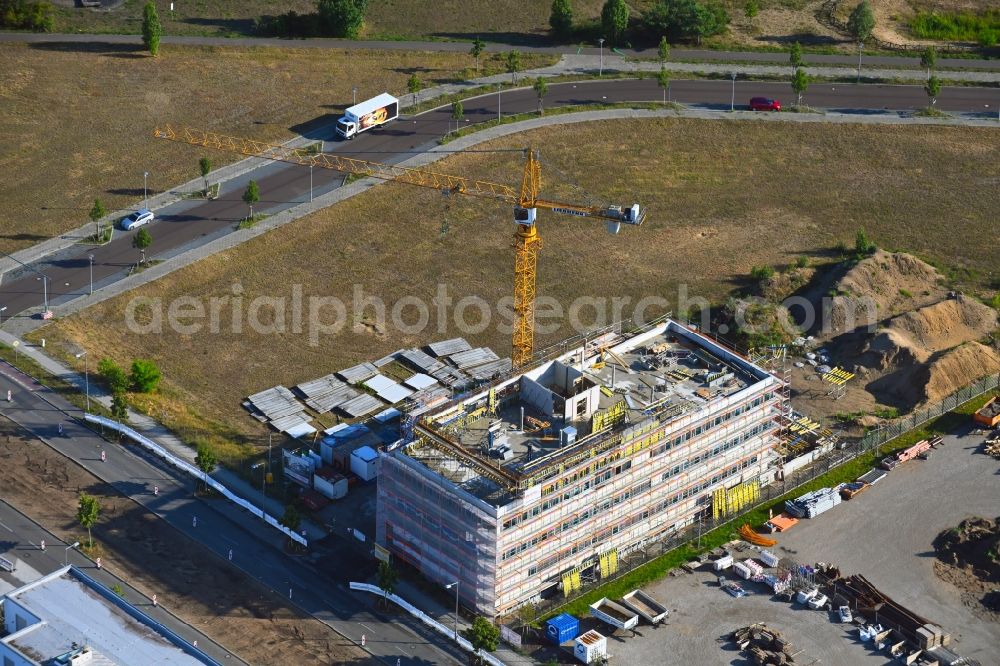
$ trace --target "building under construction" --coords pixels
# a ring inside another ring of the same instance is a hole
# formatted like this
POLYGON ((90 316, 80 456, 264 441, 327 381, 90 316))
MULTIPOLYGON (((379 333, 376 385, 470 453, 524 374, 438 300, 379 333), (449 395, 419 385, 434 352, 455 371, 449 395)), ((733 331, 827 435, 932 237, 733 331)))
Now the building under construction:
POLYGON ((783 381, 683 324, 668 320, 630 337, 609 333, 468 396, 423 411, 412 404, 404 438, 381 454, 378 490, 377 542, 442 586, 458 582, 462 603, 491 618, 552 594, 569 594, 580 586, 581 578, 610 576, 617 570, 619 557, 686 526, 704 516, 723 515, 756 498, 759 484, 771 481, 783 406, 783 381))

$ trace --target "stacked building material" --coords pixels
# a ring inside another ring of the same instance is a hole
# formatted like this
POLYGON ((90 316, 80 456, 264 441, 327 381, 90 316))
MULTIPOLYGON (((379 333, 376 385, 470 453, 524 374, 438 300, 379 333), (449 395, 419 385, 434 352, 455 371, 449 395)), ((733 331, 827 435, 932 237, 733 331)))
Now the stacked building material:
POLYGON ((752 661, 759 666, 770 665, 777 666, 794 663, 794 650, 792 644, 781 636, 780 632, 769 628, 763 624, 755 624, 734 631, 731 638, 741 650, 749 652, 752 661))
POLYGON ((800 518, 812 518, 817 516, 837 505, 841 502, 840 487, 835 488, 822 488, 808 493, 793 500, 786 500, 785 506, 788 513, 800 518))
POLYGON ((759 559, 768 567, 773 567, 777 566, 780 558, 773 553, 767 550, 762 550, 759 555, 759 559))
POLYGON ((759 563, 752 559, 747 559, 742 563, 750 570, 750 579, 759 582, 763 581, 764 571, 764 567, 759 563))
POLYGON ((950 641, 950 637, 939 626, 912 612, 882 593, 861 575, 853 575, 848 578, 836 580, 837 594, 848 599, 850 605, 866 615, 877 616, 878 622, 897 630, 905 638, 922 649, 927 649, 946 644, 946 640, 950 641))

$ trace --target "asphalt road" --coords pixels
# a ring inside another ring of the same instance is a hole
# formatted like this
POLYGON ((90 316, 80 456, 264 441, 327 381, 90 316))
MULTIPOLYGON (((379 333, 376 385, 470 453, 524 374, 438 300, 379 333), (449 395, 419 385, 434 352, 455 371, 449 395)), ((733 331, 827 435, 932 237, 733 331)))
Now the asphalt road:
MULTIPOLYGON (((184 200, 157 210, 157 220, 148 228, 155 242, 146 255, 151 259, 164 259, 232 231, 248 211, 240 196, 251 178, 259 183, 262 199, 254 211, 273 214, 310 199, 310 168, 273 162, 224 184, 217 201, 184 200)), ((96 287, 123 278, 140 257, 131 244, 135 232, 117 231, 114 241, 99 248, 71 248, 32 266, 47 276, 48 304, 60 304, 89 293, 92 281, 96 287)), ((404 116, 391 125, 348 142, 332 142, 332 131, 307 137, 327 140, 326 151, 393 164, 434 144, 453 124, 448 106, 411 117, 404 116)), ((803 101, 814 107, 861 114, 918 109, 926 106, 926 96, 920 86, 827 84, 813 84, 803 101)), ((661 101, 663 94, 653 79, 610 81, 585 81, 551 85, 544 104, 549 107, 607 102, 661 101)), ((16 316, 39 316, 45 297, 44 279, 24 269, 7 274, 0 288, 0 306, 6 307, 3 320, 16 316)), ((670 85, 670 99, 686 104, 717 109, 729 109, 733 90, 731 81, 679 80, 670 85)), ((994 88, 950 87, 943 90, 937 106, 946 112, 993 113, 1000 100, 1000 91, 994 88)), ((752 95, 771 96, 791 102, 790 84, 780 82, 736 82, 736 104, 744 106, 752 95)), ((499 108, 504 115, 537 110, 537 98, 531 89, 505 91, 499 95, 499 108)), ((474 123, 494 118, 498 109, 498 95, 490 94, 464 101, 466 123, 474 123)), ((316 168, 311 176, 314 197, 337 187, 344 177, 337 172, 316 168)), ((516 184, 517 174, 511 174, 511 182, 516 184)))
MULTIPOLYGON (((231 560, 233 565, 249 574, 357 644, 365 634, 367 650, 386 664, 417 665, 465 662, 466 656, 407 616, 395 615, 391 621, 366 609, 371 597, 353 592, 344 584, 358 573, 358 565, 334 537, 313 544, 310 556, 295 559, 282 552, 282 536, 233 504, 223 501, 205 501, 194 497, 194 481, 135 446, 110 444, 69 416, 81 411, 6 363, 0 361, 0 412, 94 474, 186 535, 204 545, 218 557, 231 560), (13 402, 5 402, 7 389, 13 392, 13 402), (64 428, 64 436, 57 434, 60 423, 64 428), (101 451, 106 451, 106 461, 101 461, 101 451), (153 485, 160 489, 154 497, 153 485)), ((159 595, 164 604, 170 606, 170 572, 149 572, 160 576, 163 593, 159 595)))
POLYGON ((105 568, 99 570, 91 560, 40 526, 28 517, 4 501, 0 501, 0 554, 16 563, 17 569, 12 573, 0 571, 0 593, 5 592, 8 586, 20 587, 59 569, 68 563, 109 588, 117 584, 122 587, 126 599, 143 613, 191 643, 197 641, 198 649, 219 663, 236 665, 246 663, 202 633, 172 615, 161 602, 156 608, 149 599, 123 581, 115 577, 105 568), (41 550, 41 544, 44 540, 45 550, 41 550))
MULTIPOLYGON (((430 51, 468 53, 471 45, 469 41, 374 41, 331 39, 283 39, 279 38, 174 36, 166 35, 161 38, 161 44, 224 46, 260 46, 284 48, 310 48, 430 51)), ((788 63, 788 52, 726 51, 672 47, 670 58, 674 61, 788 63)), ((51 43, 89 43, 100 49, 100 44, 142 44, 139 35, 95 34, 62 34, 11 32, 0 34, 0 42, 51 43)), ((515 48, 523 52, 561 54, 600 55, 601 49, 597 46, 581 48, 576 45, 544 45, 544 38, 516 44, 489 41, 489 35, 483 35, 488 53, 505 52, 515 48)), ((938 57, 937 68, 1000 70, 1000 59, 983 59, 938 57)), ((919 67, 919 56, 866 56, 863 61, 868 65, 880 65, 896 67, 919 67)), ((856 65, 858 56, 846 54, 806 54, 805 59, 809 64, 833 64, 856 65)), ((630 57, 657 58, 657 48, 652 47, 643 49, 623 49, 618 51, 630 57)), ((609 47, 602 50, 608 56, 614 53, 609 47)))

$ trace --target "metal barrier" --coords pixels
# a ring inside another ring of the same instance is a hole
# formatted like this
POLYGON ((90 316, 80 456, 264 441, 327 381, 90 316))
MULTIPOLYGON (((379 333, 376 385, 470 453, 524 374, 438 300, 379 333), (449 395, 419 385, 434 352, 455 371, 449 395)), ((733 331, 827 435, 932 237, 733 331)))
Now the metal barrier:
POLYGON ((456 638, 459 645, 464 649, 475 654, 491 666, 505 666, 503 662, 491 654, 483 650, 475 651, 471 643, 463 637, 459 636, 455 637, 454 630, 446 627, 408 602, 394 594, 385 594, 384 590, 375 585, 350 581, 349 585, 352 590, 363 591, 385 597, 398 605, 425 624, 439 633, 450 638, 456 638))
POLYGON ((257 506, 231 492, 228 488, 211 477, 206 473, 184 460, 173 455, 160 445, 127 426, 102 416, 87 413, 84 418, 88 422, 110 428, 125 435, 164 460, 201 481, 218 492, 231 501, 254 514, 260 516, 264 521, 290 538, 304 546, 308 546, 308 542, 303 536, 284 526, 275 518, 265 512, 263 506, 257 506))
POLYGON ((0 568, 1 568, 9 572, 15 571, 16 567, 16 563, 1 556, 0 557, 0 568))

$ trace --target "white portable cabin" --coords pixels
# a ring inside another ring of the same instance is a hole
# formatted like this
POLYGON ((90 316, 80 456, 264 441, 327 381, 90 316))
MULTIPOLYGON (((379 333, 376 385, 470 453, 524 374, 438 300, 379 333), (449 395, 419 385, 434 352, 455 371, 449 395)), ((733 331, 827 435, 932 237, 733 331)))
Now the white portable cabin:
POLYGON ((574 644, 574 656, 584 664, 589 664, 597 662, 607 655, 607 639, 595 630, 591 630, 576 638, 574 644))
POLYGON ((378 454, 374 449, 368 446, 362 446, 352 452, 350 462, 351 471, 364 481, 369 481, 377 477, 377 468, 378 454))

